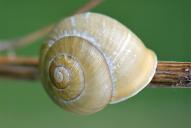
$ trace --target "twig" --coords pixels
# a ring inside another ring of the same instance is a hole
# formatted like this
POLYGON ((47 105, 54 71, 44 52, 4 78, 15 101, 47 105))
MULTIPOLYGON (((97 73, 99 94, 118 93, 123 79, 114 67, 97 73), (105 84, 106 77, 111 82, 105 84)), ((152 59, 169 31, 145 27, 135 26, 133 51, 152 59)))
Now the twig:
POLYGON ((153 87, 186 87, 191 87, 191 62, 159 62, 157 68, 155 75, 150 85, 153 87))
MULTIPOLYGON (((191 62, 159 62, 157 68, 156 72, 154 77, 149 85, 149 87, 161 87, 180 88, 191 88, 191 62)), ((20 79, 37 80, 39 79, 38 63, 38 59, 34 58, 15 58, 14 60, 8 59, 6 59, 2 57, 0 57, 0 76, 16 78, 16 79, 20 79)))
POLYGON ((38 65, 38 58, 34 58, 28 57, 30 58, 22 57, 0 57, 0 65, 16 65, 20 66, 25 65, 37 67, 38 65))
POLYGON ((30 80, 37 80, 39 79, 38 60, 37 58, 31 58, 15 57, 0 57, 0 76, 11 78, 17 79, 30 80))
MULTIPOLYGON (((0 52, 5 51, 12 49, 22 48, 23 47, 30 44, 43 37, 47 35, 52 29, 54 25, 55 24, 52 24, 39 30, 35 32, 29 34, 23 37, 15 39, 13 39, 5 41, 0 41, 0 52)), ((85 12, 89 10, 90 10, 98 5, 103 1, 101 0, 92 0, 90 1, 83 6, 78 10, 73 13, 74 14, 85 12)))
POLYGON ((21 65, 23 66, 15 65, 0 65, 0 72, 1 76, 6 77, 17 79, 28 80, 38 80, 39 78, 39 74, 38 67, 32 65, 28 66, 30 65, 21 65))

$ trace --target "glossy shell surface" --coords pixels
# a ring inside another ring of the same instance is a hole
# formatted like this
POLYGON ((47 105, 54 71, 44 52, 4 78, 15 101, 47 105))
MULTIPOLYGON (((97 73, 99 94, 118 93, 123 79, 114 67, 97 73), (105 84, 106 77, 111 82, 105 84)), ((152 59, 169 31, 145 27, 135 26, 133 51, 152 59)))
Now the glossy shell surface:
POLYGON ((45 44, 44 43, 41 50, 40 65, 41 75, 44 86, 50 96, 56 103, 70 111, 72 111, 81 114, 90 114, 99 111, 109 103, 116 103, 127 99, 133 96, 143 89, 151 80, 154 75, 156 69, 157 61, 156 55, 150 50, 146 48, 142 42, 136 35, 123 25, 110 17, 100 14, 88 12, 69 17, 59 22, 55 29, 50 34, 45 44))

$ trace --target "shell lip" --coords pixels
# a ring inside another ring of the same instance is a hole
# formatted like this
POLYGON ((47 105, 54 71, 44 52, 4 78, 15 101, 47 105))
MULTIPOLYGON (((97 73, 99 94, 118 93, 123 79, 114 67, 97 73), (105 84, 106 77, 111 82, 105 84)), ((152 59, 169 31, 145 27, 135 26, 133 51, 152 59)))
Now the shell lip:
POLYGON ((151 81, 154 76, 154 75, 156 72, 157 65, 158 63, 156 54, 151 50, 149 48, 148 51, 152 56, 153 60, 153 65, 151 69, 150 70, 149 76, 146 82, 143 83, 145 84, 141 86, 137 91, 130 95, 126 97, 124 97, 120 99, 115 101, 112 101, 108 104, 115 104, 126 100, 134 96, 144 89, 151 81))

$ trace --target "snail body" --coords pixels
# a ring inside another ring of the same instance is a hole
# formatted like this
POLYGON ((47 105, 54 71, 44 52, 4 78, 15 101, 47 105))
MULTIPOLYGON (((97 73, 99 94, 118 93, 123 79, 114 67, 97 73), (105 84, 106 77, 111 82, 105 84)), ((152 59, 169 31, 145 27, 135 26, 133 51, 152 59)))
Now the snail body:
POLYGON ((73 16, 67 18, 58 23, 54 30, 50 33, 48 38, 41 48, 40 65, 41 78, 45 89, 51 98, 60 106, 70 111, 80 114, 91 114, 101 110, 108 104, 123 101, 135 95, 145 87, 146 87, 153 77, 156 69, 157 61, 156 55, 150 50, 146 48, 142 42, 136 35, 123 25, 117 21, 107 16, 100 14, 87 12, 87 13, 80 14, 73 16))

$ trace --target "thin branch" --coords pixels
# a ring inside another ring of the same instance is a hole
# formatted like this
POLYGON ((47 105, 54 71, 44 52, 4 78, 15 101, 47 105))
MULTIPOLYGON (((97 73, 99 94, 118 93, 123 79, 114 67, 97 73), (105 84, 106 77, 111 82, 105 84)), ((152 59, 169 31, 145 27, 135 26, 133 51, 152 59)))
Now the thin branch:
POLYGON ((154 78, 152 79, 151 86, 154 87, 187 87, 191 87, 191 62, 159 62, 157 68, 154 78))
MULTIPOLYGON (((149 87, 160 87, 179 88, 191 88, 191 62, 159 62, 157 68, 156 72, 154 77, 149 85, 149 87)), ((9 77, 17 79, 22 79, 27 80, 25 79, 32 80, 38 80, 39 78, 38 63, 38 59, 36 58, 23 58, 7 59, 3 58, 5 57, 0 57, 0 76, 9 77)))
POLYGON ((16 57, 0 57, 0 76, 11 78, 23 80, 37 80, 39 79, 39 75, 38 64, 39 66, 38 58, 32 58, 16 57))
POLYGON ((38 64, 38 58, 34 58, 28 57, 30 58, 22 57, 0 57, 0 65, 16 65, 20 66, 25 65, 31 66, 38 67, 39 62, 38 64))
MULTIPOLYGON (((15 39, 11 39, 6 41, 0 41, 0 52, 5 51, 12 49, 22 48, 23 47, 30 44, 43 37, 47 35, 52 29, 54 25, 55 24, 52 24, 39 30, 35 32, 33 32, 23 37, 15 39)), ((101 0, 91 0, 79 9, 72 14, 75 14, 85 12, 89 10, 90 10, 98 5, 103 1, 101 0)))
POLYGON ((30 65, 31 66, 27 65, 21 65, 23 66, 15 65, 0 65, 0 73, 2 77, 14 78, 15 79, 30 80, 38 80, 39 78, 39 74, 38 67, 30 65))

